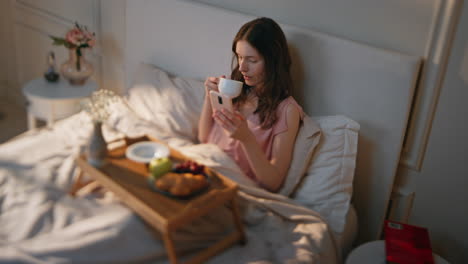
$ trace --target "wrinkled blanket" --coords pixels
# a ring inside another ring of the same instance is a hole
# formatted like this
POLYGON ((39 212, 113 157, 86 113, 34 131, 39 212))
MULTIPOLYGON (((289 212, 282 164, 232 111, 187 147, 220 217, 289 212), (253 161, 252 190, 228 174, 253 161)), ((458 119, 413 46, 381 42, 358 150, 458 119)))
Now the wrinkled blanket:
MULTIPOLYGON (((0 146, 0 263, 167 263, 164 245, 143 221, 109 193, 98 196, 92 193, 74 198, 67 194, 78 171, 73 160, 85 147, 91 128, 91 122, 85 113, 80 113, 59 122, 53 127, 28 132, 0 146)), ((141 120, 130 114, 124 113, 110 118, 104 130, 106 141, 125 136, 136 136, 147 134, 161 139, 197 162, 206 165, 238 182, 240 187, 239 194, 248 243, 244 246, 235 245, 212 259, 208 263, 338 263, 339 252, 336 248, 332 233, 327 224, 318 213, 297 205, 286 197, 270 193, 257 188, 240 170, 235 163, 216 146, 207 144, 194 144, 188 140, 170 135, 156 124, 141 120)))

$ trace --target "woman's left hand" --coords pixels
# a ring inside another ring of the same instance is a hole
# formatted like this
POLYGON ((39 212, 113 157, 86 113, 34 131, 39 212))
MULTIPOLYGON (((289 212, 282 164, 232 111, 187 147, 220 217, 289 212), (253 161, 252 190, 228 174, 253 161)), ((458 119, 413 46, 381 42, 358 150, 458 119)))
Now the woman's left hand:
POLYGON ((244 141, 249 138, 252 134, 248 127, 245 119, 241 113, 237 111, 231 112, 225 109, 220 110, 222 111, 216 110, 213 116, 214 120, 217 122, 229 133, 230 137, 236 139, 240 141, 244 141))

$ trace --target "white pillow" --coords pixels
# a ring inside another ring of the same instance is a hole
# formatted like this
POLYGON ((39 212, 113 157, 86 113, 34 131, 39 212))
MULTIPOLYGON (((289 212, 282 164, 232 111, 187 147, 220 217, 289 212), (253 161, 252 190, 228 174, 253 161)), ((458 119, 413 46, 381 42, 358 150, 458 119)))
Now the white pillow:
POLYGON ((289 197, 305 175, 313 155, 314 151, 320 140, 320 129, 316 122, 306 115, 305 114, 298 132, 295 143, 291 162, 289 170, 284 182, 278 193, 289 197))
POLYGON ((310 166, 307 171, 307 175, 303 179, 296 190, 293 195, 293 199, 302 205, 319 212, 328 222, 333 230, 340 235, 343 232, 347 214, 350 204, 352 193, 352 186, 356 162, 359 125, 354 121, 344 116, 326 116, 313 118, 317 123, 321 130, 321 139, 314 153, 310 166))
POLYGON ((202 81, 175 76, 171 76, 166 72, 150 64, 141 63, 136 73, 132 87, 128 90, 128 100, 131 107, 138 115, 164 129, 175 136, 190 140, 195 143, 197 139, 199 117, 201 113, 204 96, 204 85, 202 81))

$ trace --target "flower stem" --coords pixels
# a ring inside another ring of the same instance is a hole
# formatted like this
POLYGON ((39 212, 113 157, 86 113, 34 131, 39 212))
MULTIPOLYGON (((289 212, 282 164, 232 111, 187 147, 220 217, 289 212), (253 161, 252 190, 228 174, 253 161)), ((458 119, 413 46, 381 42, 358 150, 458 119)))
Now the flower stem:
POLYGON ((81 50, 80 48, 76 48, 76 67, 79 72, 81 70, 80 59, 80 58, 82 54, 81 55, 81 50))

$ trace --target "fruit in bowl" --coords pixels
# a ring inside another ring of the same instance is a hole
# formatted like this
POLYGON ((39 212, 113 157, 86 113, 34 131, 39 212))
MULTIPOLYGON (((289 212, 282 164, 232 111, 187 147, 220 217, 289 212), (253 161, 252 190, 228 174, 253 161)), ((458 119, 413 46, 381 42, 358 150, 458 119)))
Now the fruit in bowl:
POLYGON ((174 171, 179 173, 190 172, 196 174, 203 174, 204 170, 204 165, 199 164, 194 161, 188 160, 186 161, 185 161, 176 165, 174 171))
POLYGON ((161 177, 155 181, 155 185, 158 189, 169 193, 175 196, 187 196, 196 193, 205 189, 209 184, 205 175, 201 175, 203 174, 183 173, 170 172, 165 174, 161 177))
POLYGON ((204 174, 204 170, 205 166, 189 160, 187 160, 180 163, 177 163, 172 170, 152 179, 155 179, 150 181, 158 191, 162 191, 173 196, 180 197, 187 197, 199 193, 204 190, 209 186, 208 177, 204 174))
POLYGON ((158 179, 159 178, 165 174, 171 171, 173 165, 171 160, 167 157, 162 157, 164 158, 155 158, 150 161, 149 166, 149 170, 151 175, 154 179, 158 179))

